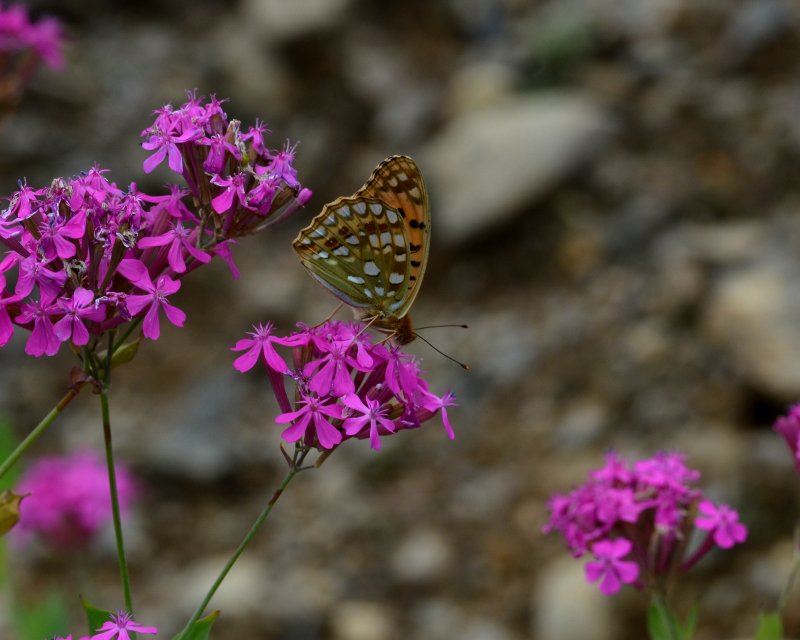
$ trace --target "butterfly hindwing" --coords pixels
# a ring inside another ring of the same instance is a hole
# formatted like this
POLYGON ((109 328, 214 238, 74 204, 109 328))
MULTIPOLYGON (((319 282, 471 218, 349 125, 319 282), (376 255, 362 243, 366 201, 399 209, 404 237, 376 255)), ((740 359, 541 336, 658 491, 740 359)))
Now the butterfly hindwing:
POLYGON ((401 285, 407 281, 408 271, 407 246, 399 213, 379 201, 353 197, 343 197, 325 206, 312 225, 302 232, 295 241, 294 247, 304 265, 317 280, 351 307, 373 309, 390 315, 403 304, 406 294, 401 285))

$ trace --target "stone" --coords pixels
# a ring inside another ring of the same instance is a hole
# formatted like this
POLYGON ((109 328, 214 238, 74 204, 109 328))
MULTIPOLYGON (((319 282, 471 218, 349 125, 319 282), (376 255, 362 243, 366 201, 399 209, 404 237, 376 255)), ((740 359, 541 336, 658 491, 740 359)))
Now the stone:
POLYGON ((416 583, 426 583, 434 580, 442 576, 453 561, 451 549, 445 536, 438 531, 430 529, 419 529, 411 532, 401 541, 393 554, 391 561, 392 568, 397 577, 405 582, 416 583))
POLYGON ((553 187, 564 177, 590 159, 600 148, 612 129, 611 121, 604 111, 589 98, 578 93, 563 92, 511 98, 499 104, 459 115, 421 152, 420 159, 432 197, 435 214, 435 233, 449 243, 456 243, 471 239, 505 221, 553 187))
POLYGON ((374 602, 352 601, 339 603, 334 610, 331 619, 332 635, 335 640, 389 640, 394 637, 394 623, 390 610, 385 606, 374 602))
POLYGON ((724 276, 710 297, 705 318, 705 325, 710 334, 731 353, 741 376, 757 388, 776 397, 792 398, 800 395, 800 369, 796 366, 800 351, 800 335, 796 329, 800 324, 800 263, 794 259, 768 256, 749 266, 731 272, 724 276))
POLYGON ((569 557, 562 557, 544 566, 539 573, 539 579, 533 598, 533 608, 535 616, 531 626, 531 637, 552 640, 608 640, 619 637, 612 624, 611 600, 602 594, 596 585, 591 584, 586 581, 581 562, 569 557))

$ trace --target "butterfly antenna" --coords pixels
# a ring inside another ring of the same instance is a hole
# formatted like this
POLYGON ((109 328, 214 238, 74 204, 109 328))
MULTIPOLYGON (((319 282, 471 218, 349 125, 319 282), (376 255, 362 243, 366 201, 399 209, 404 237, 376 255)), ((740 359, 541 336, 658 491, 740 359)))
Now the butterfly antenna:
POLYGON ((442 328, 463 328, 465 329, 470 328, 465 324, 442 324, 440 325, 429 325, 421 327, 416 327, 415 330, 425 329, 442 328))
MULTIPOLYGON (((457 364, 465 370, 470 370, 470 368, 467 364, 463 363, 436 347, 432 343, 422 336, 415 332, 415 336, 424 342, 434 350, 446 358, 457 364)), ((466 326, 464 325, 441 325, 444 326, 466 326)), ((423 327, 426 328, 431 328, 429 327, 423 327)))

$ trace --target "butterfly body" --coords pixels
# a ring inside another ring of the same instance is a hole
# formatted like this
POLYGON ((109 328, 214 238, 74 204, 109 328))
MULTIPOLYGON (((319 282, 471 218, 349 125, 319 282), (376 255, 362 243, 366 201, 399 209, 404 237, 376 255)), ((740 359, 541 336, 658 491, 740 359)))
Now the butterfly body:
POLYGON ((316 280, 354 310, 356 317, 390 334, 393 341, 403 345, 415 338, 408 312, 416 296, 427 265, 430 234, 430 212, 427 192, 417 164, 408 156, 393 156, 380 163, 364 186, 351 196, 341 197, 326 205, 307 227, 301 230, 292 245, 303 265, 316 280))

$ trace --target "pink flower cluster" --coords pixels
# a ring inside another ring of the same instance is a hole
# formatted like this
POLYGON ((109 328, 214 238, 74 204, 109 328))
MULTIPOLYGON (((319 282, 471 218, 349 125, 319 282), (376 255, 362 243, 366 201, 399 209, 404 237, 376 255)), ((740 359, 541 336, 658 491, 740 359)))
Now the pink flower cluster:
POLYGON ((448 437, 455 438, 446 409, 455 403, 451 392, 439 397, 430 391, 415 359, 397 347, 372 342, 363 324, 330 321, 316 327, 301 326, 300 330, 286 337, 274 336, 272 324, 254 327, 250 338, 240 340, 232 350, 246 352, 237 358, 233 366, 241 372, 249 370, 261 359, 266 365, 279 406, 283 412, 275 420, 279 425, 289 424, 282 433, 284 441, 330 450, 349 438, 369 438, 372 449, 380 449, 381 438, 405 429, 417 428, 440 412, 448 437), (277 345, 292 348, 292 367, 288 365, 277 349, 277 345), (287 377, 295 384, 294 403, 289 400, 284 384, 287 377))
MULTIPOLYGON (((136 636, 130 634, 155 634, 159 631, 154 627, 146 627, 133 620, 131 615, 125 612, 119 611, 100 627, 94 635, 90 636, 82 636, 79 640, 130 640, 136 636)), ((72 634, 65 637, 56 637, 52 640, 72 640, 72 634)))
POLYGON ((779 417, 775 422, 773 429, 782 436, 788 447, 794 459, 797 471, 800 472, 800 402, 790 407, 787 415, 779 417))
POLYGON ((143 131, 143 148, 154 153, 144 162, 144 171, 149 173, 165 160, 172 171, 182 175, 201 210, 211 209, 219 215, 214 220, 214 229, 226 237, 241 236, 283 219, 310 198, 312 192, 300 188, 293 164, 296 146, 285 145, 281 151, 272 151, 266 147, 265 135, 269 133, 267 126, 258 121, 243 134, 239 120, 229 121, 222 108, 222 102, 213 97, 205 104, 191 93, 187 102, 176 110, 169 104, 156 111, 155 123, 143 131))
POLYGON ((291 159, 284 151, 264 157, 263 126, 252 128, 249 135, 240 135, 238 121, 228 122, 217 99, 205 104, 194 98, 177 111, 164 107, 149 130, 147 147, 153 148, 157 140, 172 139, 169 146, 160 147, 145 164, 150 169, 161 154, 170 157, 170 165, 180 170, 189 181, 191 195, 174 186, 168 195, 151 196, 138 190, 133 183, 126 192, 106 178, 105 171, 95 167, 77 178, 57 178, 47 187, 35 189, 23 183, 0 215, 0 242, 10 250, 0 262, 0 347, 9 342, 16 324, 31 331, 25 350, 30 356, 55 355, 66 341, 79 348, 101 338, 106 332, 137 318, 142 321, 142 334, 151 340, 160 337, 160 315, 176 326, 182 326, 186 315, 167 299, 181 288, 181 277, 217 256, 227 262, 236 278, 238 273, 229 248, 234 239, 286 214, 301 204, 291 159), (251 189, 243 202, 228 202, 229 191, 222 173, 204 173, 233 167, 242 184, 246 173, 259 185, 251 189), (231 142, 218 154, 212 153, 214 135, 202 136, 200 132, 220 131, 220 138, 231 142), (13 282, 13 292, 5 289, 8 281, 13 282), (207 162, 213 155, 219 161, 207 162))
MULTIPOLYGON (((21 476, 15 492, 26 497, 22 500, 20 521, 11 533, 18 542, 27 543, 36 535, 55 548, 61 549, 85 545, 105 525, 110 522, 112 517, 107 468, 103 459, 93 451, 81 451, 63 456, 52 456, 40 458, 21 476)), ((116 464, 116 476, 120 507, 123 511, 129 507, 136 495, 136 485, 132 475, 123 465, 116 464)))
POLYGON ((589 582, 598 582, 602 592, 608 595, 616 593, 624 583, 642 587, 648 579, 656 579, 677 570, 686 571, 716 546, 727 549, 746 540, 747 528, 738 521, 738 513, 724 504, 718 505, 704 498, 702 492, 693 485, 699 478, 700 473, 685 466, 683 456, 678 453, 660 453, 652 458, 629 463, 614 453, 608 453, 605 467, 590 473, 587 481, 567 495, 555 495, 549 500, 550 518, 543 532, 560 532, 576 559, 590 552, 595 558, 584 567, 589 582), (704 537, 688 556, 689 541, 695 529, 705 531, 704 537))
POLYGON ((61 27, 60 22, 53 18, 45 17, 36 22, 31 21, 27 9, 24 5, 16 4, 6 7, 0 6, 0 51, 7 56, 31 51, 46 64, 51 68, 58 69, 64 66, 63 50, 64 38, 61 27))

